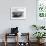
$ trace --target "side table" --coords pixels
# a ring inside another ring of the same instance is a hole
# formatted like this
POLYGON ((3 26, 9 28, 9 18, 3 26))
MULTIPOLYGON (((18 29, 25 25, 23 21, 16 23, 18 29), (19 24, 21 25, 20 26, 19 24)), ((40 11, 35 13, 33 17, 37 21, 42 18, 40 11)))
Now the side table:
POLYGON ((7 38, 8 35, 9 37, 12 36, 16 36, 16 40, 15 38, 16 42, 16 45, 14 46, 18 46, 18 33, 13 34, 7 33, 5 35, 5 46, 7 46, 8 42, 7 41, 8 36, 7 38))

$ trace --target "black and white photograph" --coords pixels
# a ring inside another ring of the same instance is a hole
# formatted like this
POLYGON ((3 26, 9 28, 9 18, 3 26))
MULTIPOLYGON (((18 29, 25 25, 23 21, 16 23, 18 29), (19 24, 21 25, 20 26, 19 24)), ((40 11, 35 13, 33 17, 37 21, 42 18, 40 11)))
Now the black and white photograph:
POLYGON ((17 7, 13 7, 12 9, 11 7, 11 19, 25 19, 26 17, 26 8, 17 7))

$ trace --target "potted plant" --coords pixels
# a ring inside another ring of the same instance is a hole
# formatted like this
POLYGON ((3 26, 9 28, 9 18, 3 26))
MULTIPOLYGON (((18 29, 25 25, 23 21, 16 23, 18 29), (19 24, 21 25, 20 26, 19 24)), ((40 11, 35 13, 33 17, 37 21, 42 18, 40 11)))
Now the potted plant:
POLYGON ((46 36, 46 33, 44 32, 36 32, 33 34, 37 39, 38 43, 42 43, 40 41, 42 38, 46 38, 43 36, 46 36))

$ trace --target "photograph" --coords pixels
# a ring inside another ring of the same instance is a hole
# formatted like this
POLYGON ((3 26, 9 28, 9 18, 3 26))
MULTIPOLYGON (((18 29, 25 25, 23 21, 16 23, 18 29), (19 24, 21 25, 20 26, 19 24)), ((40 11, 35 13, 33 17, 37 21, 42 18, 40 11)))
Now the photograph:
POLYGON ((11 9, 11 19, 25 19, 26 17, 26 8, 18 7, 14 7, 12 8, 11 9))

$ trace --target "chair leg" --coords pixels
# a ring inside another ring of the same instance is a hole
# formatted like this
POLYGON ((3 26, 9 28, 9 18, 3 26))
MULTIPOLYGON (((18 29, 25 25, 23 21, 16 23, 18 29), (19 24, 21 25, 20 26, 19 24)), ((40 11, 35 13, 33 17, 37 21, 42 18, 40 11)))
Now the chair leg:
POLYGON ((5 46, 7 46, 7 42, 5 40, 5 46))
POLYGON ((5 40, 4 43, 5 41, 5 46, 7 46, 7 34, 5 34, 5 40))

